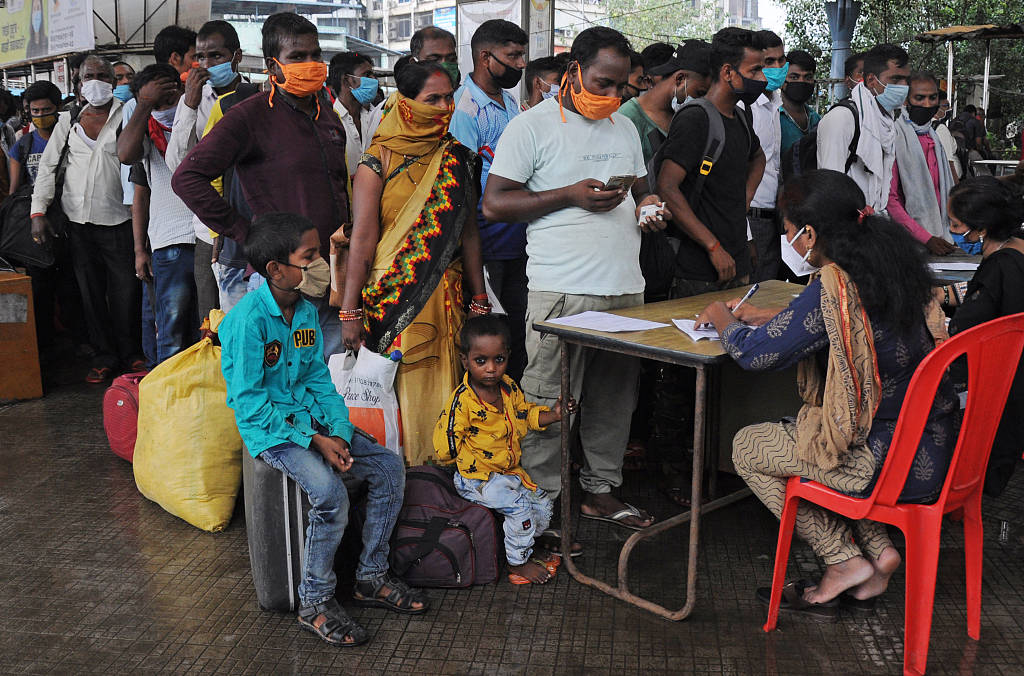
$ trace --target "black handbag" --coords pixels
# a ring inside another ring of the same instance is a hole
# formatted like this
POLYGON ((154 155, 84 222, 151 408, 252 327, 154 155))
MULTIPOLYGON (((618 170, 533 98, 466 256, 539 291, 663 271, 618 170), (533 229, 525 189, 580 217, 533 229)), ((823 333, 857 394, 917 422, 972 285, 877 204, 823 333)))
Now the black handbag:
MULTIPOLYGON (((31 232, 31 203, 33 187, 29 182, 26 169, 31 147, 31 142, 25 144, 25 151, 22 160, 24 179, 18 189, 5 200, 0 208, 0 256, 10 257, 23 264, 41 267, 50 267, 56 262, 52 241, 42 244, 33 240, 31 232)), ((56 168, 54 197, 45 214, 56 237, 66 237, 69 221, 63 210, 61 204, 66 172, 67 156, 69 149, 69 138, 75 119, 70 120, 69 130, 56 168)))

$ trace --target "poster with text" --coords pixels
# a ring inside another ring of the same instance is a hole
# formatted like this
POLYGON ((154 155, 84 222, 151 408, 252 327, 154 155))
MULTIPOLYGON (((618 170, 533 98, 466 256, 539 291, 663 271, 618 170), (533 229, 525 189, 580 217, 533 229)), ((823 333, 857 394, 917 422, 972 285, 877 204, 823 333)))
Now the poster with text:
POLYGON ((95 45, 93 26, 93 0, 8 0, 0 10, 0 67, 72 52, 91 50, 95 45))

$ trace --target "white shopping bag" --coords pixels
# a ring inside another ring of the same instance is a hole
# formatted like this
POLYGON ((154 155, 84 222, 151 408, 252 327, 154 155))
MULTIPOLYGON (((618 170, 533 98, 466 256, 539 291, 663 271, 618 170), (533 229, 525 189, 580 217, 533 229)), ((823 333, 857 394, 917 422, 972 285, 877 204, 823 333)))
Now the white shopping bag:
POLYGON ((350 351, 332 355, 327 364, 336 390, 342 395, 348 408, 351 422, 362 430, 375 437, 378 443, 403 456, 403 446, 401 422, 397 396, 394 390, 394 381, 399 364, 391 359, 377 354, 363 346, 357 356, 350 351))

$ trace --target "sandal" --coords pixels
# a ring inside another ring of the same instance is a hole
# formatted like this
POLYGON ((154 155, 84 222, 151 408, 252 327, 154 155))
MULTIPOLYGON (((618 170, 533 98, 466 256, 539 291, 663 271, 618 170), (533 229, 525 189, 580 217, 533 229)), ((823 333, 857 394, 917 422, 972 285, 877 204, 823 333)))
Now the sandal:
MULTIPOLYGON (((786 584, 782 589, 782 597, 779 608, 780 614, 790 614, 803 616, 818 622, 827 623, 835 623, 838 619, 839 598, 823 603, 810 603, 803 598, 804 590, 815 585, 812 581, 804 579, 786 584)), ((771 587, 762 587, 757 589, 756 595, 759 602, 766 606, 770 604, 771 587)))
POLYGON ((869 615, 874 613, 877 600, 878 597, 871 597, 867 599, 858 599, 847 592, 843 592, 838 597, 841 607, 854 613, 864 615, 869 615))
POLYGON ((580 510, 579 514, 581 518, 588 519, 610 523, 635 531, 639 531, 654 524, 653 518, 645 512, 627 503, 623 503, 625 508, 607 515, 588 514, 580 510), (651 523, 646 526, 635 526, 625 523, 625 520, 631 517, 644 521, 650 519, 651 523))
MULTIPOLYGON (((556 529, 547 529, 536 539, 536 545, 541 548, 546 550, 552 554, 559 556, 565 556, 561 549, 561 532, 556 529)), ((583 553, 583 547, 578 542, 574 542, 569 555, 573 558, 580 557, 583 553)))
POLYGON ((94 367, 89 372, 84 381, 91 384, 101 384, 111 380, 112 369, 108 367, 94 367))
POLYGON ((508 573, 509 582, 514 585, 537 584, 545 584, 552 581, 556 575, 559 566, 561 562, 561 557, 556 557, 546 561, 535 557, 530 559, 531 562, 545 568, 548 572, 550 576, 547 580, 537 583, 533 582, 524 576, 514 573, 508 573))
POLYGON ((364 607, 379 607, 405 614, 421 614, 427 611, 429 607, 429 600, 420 590, 415 590, 406 583, 391 574, 387 573, 375 580, 363 581, 356 581, 353 596, 355 604, 364 607), (386 587, 391 591, 385 596, 381 596, 381 590, 386 587), (414 608, 413 603, 422 603, 421 608, 414 608))
POLYGON ((341 647, 354 647, 365 643, 370 639, 366 630, 345 613, 334 597, 324 602, 299 609, 297 618, 300 625, 305 629, 314 633, 327 643, 341 647), (326 620, 317 627, 315 623, 320 614, 324 616, 326 620), (352 639, 346 642, 345 638, 352 639))

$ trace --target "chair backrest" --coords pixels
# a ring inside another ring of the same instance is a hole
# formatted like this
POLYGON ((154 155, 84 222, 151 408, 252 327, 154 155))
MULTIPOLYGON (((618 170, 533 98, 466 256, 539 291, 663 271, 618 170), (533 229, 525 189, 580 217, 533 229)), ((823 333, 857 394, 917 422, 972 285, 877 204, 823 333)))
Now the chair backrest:
POLYGON ((967 496, 982 482, 993 442, 1024 345, 1024 313, 995 319, 951 337, 922 360, 908 386, 890 448, 875 488, 868 500, 870 504, 893 505, 897 503, 916 455, 939 386, 950 365, 966 354, 968 378, 968 395, 961 428, 938 503, 967 496))

